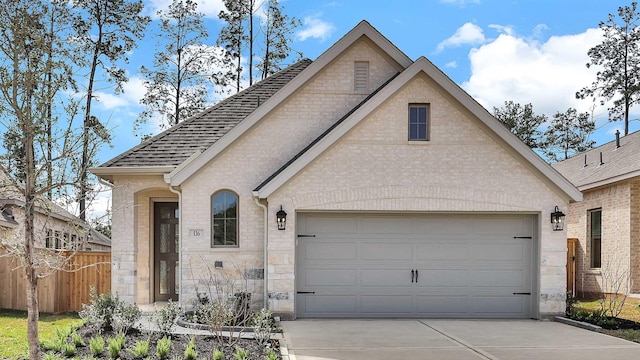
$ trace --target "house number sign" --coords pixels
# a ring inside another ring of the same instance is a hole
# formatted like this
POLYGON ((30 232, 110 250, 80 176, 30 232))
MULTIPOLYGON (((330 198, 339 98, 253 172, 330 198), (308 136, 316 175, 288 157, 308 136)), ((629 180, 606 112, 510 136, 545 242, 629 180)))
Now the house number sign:
POLYGON ((203 230, 201 229, 189 229, 189 233, 190 237, 201 237, 203 232, 203 230))

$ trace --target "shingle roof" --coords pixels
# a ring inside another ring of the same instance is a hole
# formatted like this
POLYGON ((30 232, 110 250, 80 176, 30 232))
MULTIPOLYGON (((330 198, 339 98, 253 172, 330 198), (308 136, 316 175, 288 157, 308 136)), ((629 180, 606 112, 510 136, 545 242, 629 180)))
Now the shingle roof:
POLYGON ((621 177, 628 176, 632 176, 634 172, 640 171, 640 131, 639 131, 620 138, 620 147, 617 149, 615 140, 585 152, 576 155, 552 166, 576 186, 580 188, 602 185, 608 181, 618 181, 621 177), (602 154, 602 165, 600 162, 600 154, 602 154))
POLYGON ((112 159, 104 163, 99 167, 178 166, 195 153, 204 151, 240 122, 295 77, 312 62, 308 59, 303 59, 295 64, 212 106, 200 113, 170 128, 112 159))

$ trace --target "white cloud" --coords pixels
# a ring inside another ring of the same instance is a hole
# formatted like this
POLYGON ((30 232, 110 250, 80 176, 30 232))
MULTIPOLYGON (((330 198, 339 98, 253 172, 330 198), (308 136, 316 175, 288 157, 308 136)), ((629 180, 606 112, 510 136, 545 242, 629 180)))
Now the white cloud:
POLYGON ((512 35, 514 32, 513 27, 509 25, 503 25, 493 24, 489 24, 488 27, 495 30, 499 33, 503 34, 512 35))
MULTIPOLYGON (((506 100, 512 100, 522 104, 533 103, 535 113, 543 113, 551 116, 558 111, 564 111, 571 106, 582 112, 591 110, 592 100, 576 100, 575 95, 576 91, 592 83, 597 69, 585 67, 588 60, 587 51, 602 40, 602 35, 599 29, 589 29, 583 33, 574 35, 554 36, 543 43, 513 35, 508 32, 502 34, 492 41, 472 50, 469 55, 471 66, 471 77, 461 85, 464 89, 490 111, 494 106, 501 107, 506 100)), ((606 107, 598 107, 595 111, 595 115, 606 113, 606 107)))
POLYGON ((327 40, 332 34, 335 30, 335 26, 332 24, 324 21, 316 16, 308 16, 303 19, 303 29, 296 33, 296 38, 300 41, 304 41, 310 38, 314 38, 323 41, 327 40))
POLYGON ((458 66, 457 62, 456 61, 453 61, 446 63, 444 66, 448 68, 457 68, 458 66))
POLYGON ((131 77, 128 82, 123 85, 123 93, 116 95, 112 93, 98 92, 94 93, 97 101, 104 109, 108 110, 125 107, 126 106, 135 106, 139 105, 139 101, 143 96, 145 94, 146 90, 143 84, 143 79, 138 77, 131 77))
MULTIPOLYGON (((196 0, 196 3, 198 3, 197 10, 199 12, 204 13, 206 17, 211 18, 217 18, 220 11, 225 8, 222 0, 196 0)), ((145 6, 149 11, 151 16, 155 18, 158 10, 166 11, 173 0, 148 0, 145 6)))
POLYGON ((482 29, 478 26, 472 23, 466 23, 459 28, 458 28, 454 34, 450 37, 441 42, 437 46, 437 52, 441 52, 447 47, 455 47, 467 44, 474 45, 481 44, 485 42, 485 37, 482 29))

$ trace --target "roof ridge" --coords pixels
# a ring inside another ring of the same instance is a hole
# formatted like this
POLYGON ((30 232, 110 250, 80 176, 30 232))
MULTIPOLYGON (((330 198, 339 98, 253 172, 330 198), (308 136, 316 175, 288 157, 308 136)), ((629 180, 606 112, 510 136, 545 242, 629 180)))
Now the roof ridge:
POLYGON ((366 97, 359 103, 351 109, 337 121, 334 123, 322 133, 308 144, 308 145, 295 155, 271 175, 260 184, 252 191, 258 191, 262 188, 277 176, 305 153, 308 151, 317 143, 330 133, 343 122, 352 114, 366 103, 381 90, 397 77, 400 73, 399 71, 366 97))

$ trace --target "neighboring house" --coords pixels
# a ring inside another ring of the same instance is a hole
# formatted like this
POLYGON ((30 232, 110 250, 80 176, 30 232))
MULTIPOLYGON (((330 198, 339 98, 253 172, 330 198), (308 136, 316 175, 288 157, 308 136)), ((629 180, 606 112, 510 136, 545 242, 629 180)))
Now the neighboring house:
POLYGON ((570 202, 582 200, 579 191, 518 139, 424 56, 412 61, 364 20, 314 61, 303 60, 138 145, 91 171, 113 184, 113 291, 127 301, 146 304, 173 299, 189 305, 212 272, 241 268, 257 301, 283 317, 405 317, 540 318, 565 312, 565 275, 566 231, 553 231, 549 218, 556 206, 565 212, 570 202), (286 222, 279 221, 286 211, 286 222))
POLYGON ((567 237, 579 239, 576 251, 576 273, 575 286, 578 297, 598 294, 602 292, 623 292, 640 293, 640 132, 636 132, 620 138, 618 134, 615 140, 553 165, 556 169, 583 192, 583 201, 571 204, 567 216, 567 237))
MULTIPOLYGON (((42 248, 76 250, 110 251, 112 241, 107 237, 92 228, 85 222, 54 203, 45 199, 38 199, 36 203, 34 223, 36 247, 42 248)), ((10 243, 22 243, 24 238, 24 200, 20 186, 16 184, 4 170, 0 168, 0 239, 10 243)))

